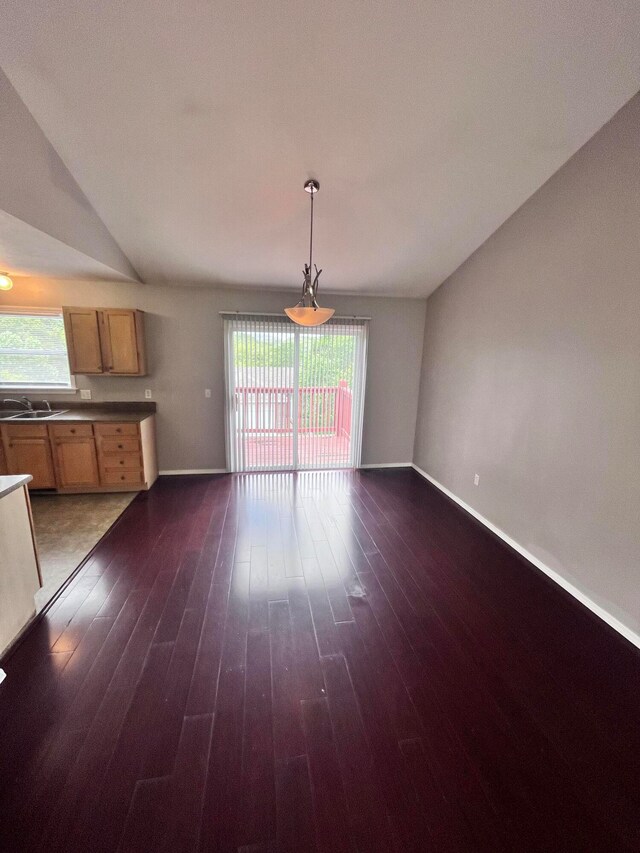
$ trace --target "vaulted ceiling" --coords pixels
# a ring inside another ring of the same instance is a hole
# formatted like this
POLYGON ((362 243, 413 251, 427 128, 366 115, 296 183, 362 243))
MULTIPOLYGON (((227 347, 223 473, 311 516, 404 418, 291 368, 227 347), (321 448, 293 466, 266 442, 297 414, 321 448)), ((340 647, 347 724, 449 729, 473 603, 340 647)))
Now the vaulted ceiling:
POLYGON ((104 224, 144 281, 253 286, 299 286, 308 240, 308 197, 301 188, 307 176, 318 176, 322 188, 316 202, 315 256, 323 268, 324 290, 424 296, 433 290, 583 144, 640 88, 640 3, 609 0, 416 0, 409 2, 370 0, 218 0, 4 0, 0 41, 0 64, 16 91, 104 224))

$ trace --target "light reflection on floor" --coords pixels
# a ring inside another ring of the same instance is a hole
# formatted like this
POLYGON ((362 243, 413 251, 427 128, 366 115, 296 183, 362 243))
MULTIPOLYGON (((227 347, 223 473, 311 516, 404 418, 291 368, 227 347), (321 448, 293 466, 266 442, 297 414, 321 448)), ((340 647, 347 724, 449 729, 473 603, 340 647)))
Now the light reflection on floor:
MULTIPOLYGON (((286 599, 287 579, 303 576, 308 590, 336 585, 341 588, 345 582, 351 587, 351 578, 341 578, 340 570, 350 563, 348 555, 357 544, 353 527, 360 524, 349 497, 352 489, 354 472, 350 468, 337 470, 235 474, 233 507, 237 517, 236 563, 251 563, 251 596, 258 594, 268 587, 272 593, 281 586, 286 599), (316 542, 324 558, 319 562, 316 542), (292 540, 298 544, 296 548, 291 547, 292 540), (263 571, 255 570, 262 565, 263 571)), ((232 595, 239 594, 239 590, 232 589, 232 595)))

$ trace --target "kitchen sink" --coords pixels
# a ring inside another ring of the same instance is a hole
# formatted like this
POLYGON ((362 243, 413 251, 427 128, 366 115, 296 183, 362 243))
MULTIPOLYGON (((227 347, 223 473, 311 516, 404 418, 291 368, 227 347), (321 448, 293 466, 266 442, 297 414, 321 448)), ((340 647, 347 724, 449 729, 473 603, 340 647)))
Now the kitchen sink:
POLYGON ((54 416, 66 413, 69 410, 37 410, 29 411, 25 410, 25 411, 14 414, 4 419, 9 420, 23 420, 46 419, 50 418, 54 416))

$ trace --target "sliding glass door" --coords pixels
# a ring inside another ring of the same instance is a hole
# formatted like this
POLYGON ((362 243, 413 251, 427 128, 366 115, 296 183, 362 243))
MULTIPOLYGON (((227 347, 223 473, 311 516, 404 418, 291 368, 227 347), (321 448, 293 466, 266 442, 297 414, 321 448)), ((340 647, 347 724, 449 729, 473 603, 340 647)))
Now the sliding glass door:
POLYGON ((251 315, 229 315, 224 318, 225 336, 227 465, 231 471, 265 471, 356 467, 360 464, 368 324, 362 320, 333 320, 321 327, 307 328, 295 326, 287 317, 251 315))

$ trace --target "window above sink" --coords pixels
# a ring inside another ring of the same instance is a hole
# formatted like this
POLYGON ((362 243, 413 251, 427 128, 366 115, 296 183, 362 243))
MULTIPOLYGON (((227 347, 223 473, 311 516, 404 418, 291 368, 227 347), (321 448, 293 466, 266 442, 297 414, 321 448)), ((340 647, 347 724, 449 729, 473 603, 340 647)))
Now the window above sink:
POLYGON ((17 308, 1 307, 0 312, 0 393, 14 391, 61 393, 75 392, 76 387, 74 378, 70 373, 62 310, 38 308, 17 308))

